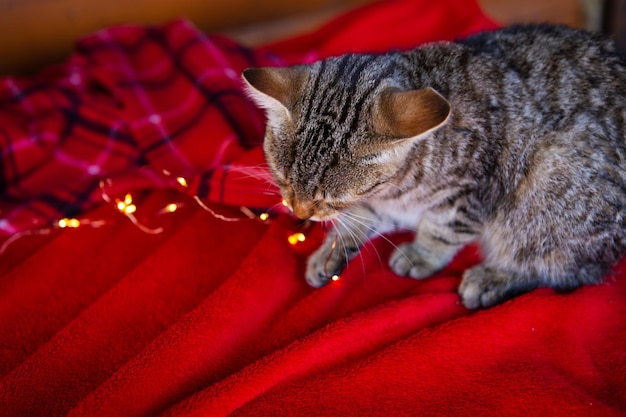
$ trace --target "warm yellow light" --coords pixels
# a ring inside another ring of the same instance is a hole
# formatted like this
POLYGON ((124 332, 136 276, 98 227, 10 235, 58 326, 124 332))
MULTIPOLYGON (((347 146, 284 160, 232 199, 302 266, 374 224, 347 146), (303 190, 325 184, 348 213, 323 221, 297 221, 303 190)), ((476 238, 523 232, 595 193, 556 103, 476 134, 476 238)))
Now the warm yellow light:
POLYGON ((166 212, 172 213, 175 212, 178 208, 177 204, 173 203, 169 204, 165 207, 166 212))
POLYGON ((62 218, 64 219, 60 219, 57 223, 59 228, 76 228, 80 226, 80 222, 78 219, 72 218, 71 219, 67 218, 62 218))
POLYGON ((282 203, 283 206, 288 207, 288 203, 286 199, 283 199, 281 203, 282 203))
POLYGON ((265 221, 269 219, 269 214, 264 212, 259 215, 259 219, 263 221, 265 221))
POLYGON ((177 177, 176 179, 179 184, 184 187, 188 187, 186 186, 188 185, 186 179, 182 177, 177 177))
POLYGON ((331 278, 332 281, 338 281, 340 279, 339 275, 333 275, 331 278))
POLYGON ((295 245, 300 242, 304 242, 306 240, 306 236, 302 233, 295 233, 288 236, 288 241, 291 245, 295 245))
POLYGON ((131 214, 135 212, 137 208, 136 207, 132 202, 132 195, 130 194, 126 194, 123 201, 115 200, 117 201, 116 206, 119 211, 126 214, 131 214))

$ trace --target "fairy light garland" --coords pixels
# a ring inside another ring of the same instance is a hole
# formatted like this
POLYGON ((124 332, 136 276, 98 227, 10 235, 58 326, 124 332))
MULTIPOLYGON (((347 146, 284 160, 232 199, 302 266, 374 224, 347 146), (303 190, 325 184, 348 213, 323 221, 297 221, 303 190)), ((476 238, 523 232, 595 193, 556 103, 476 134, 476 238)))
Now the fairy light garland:
MULTIPOLYGON (((148 234, 159 234, 164 231, 164 227, 151 228, 140 222, 136 215, 138 208, 130 191, 121 198, 112 198, 105 189, 112 186, 112 180, 108 178, 101 180, 99 184, 100 191, 103 201, 115 207, 117 211, 130 220, 135 227, 148 234)), ((48 227, 24 231, 10 236, 0 247, 0 256, 4 253, 8 247, 16 241, 26 236, 47 235, 58 229, 76 229, 84 227, 99 228, 109 223, 104 220, 81 219, 64 217, 58 220, 48 227)), ((214 217, 222 221, 233 222, 247 220, 256 220, 267 224, 271 219, 271 213, 266 211, 256 214, 246 206, 241 206, 240 210, 245 217, 229 217, 221 214, 212 209, 196 194, 193 197, 198 206, 209 213, 214 217)), ((307 241, 307 235, 302 231, 296 231, 287 236, 288 243, 294 248, 307 241)), ((183 203, 170 202, 155 213, 159 215, 175 213, 182 207, 183 203)), ((189 186, 187 179, 181 176, 174 177, 177 184, 186 190, 189 186)), ((340 275, 333 275, 330 280, 335 281, 340 280, 340 275)), ((289 203, 283 199, 280 203, 285 207, 289 208, 289 203)), ((162 170, 166 176, 171 177, 171 173, 166 170, 162 170)), ((333 243, 333 251, 335 246, 333 243)))
POLYGON ((100 187, 102 199, 109 204, 114 204, 118 211, 127 217, 132 223, 134 225, 142 231, 149 234, 158 234, 162 233, 164 229, 162 227, 154 228, 148 227, 141 223, 135 215, 137 207, 133 202, 133 196, 129 193, 126 194, 123 199, 116 198, 112 199, 106 191, 106 185, 111 186, 113 181, 109 178, 100 181, 100 187))
POLYGON ((94 228, 99 228, 104 226, 108 223, 103 220, 92 220, 86 219, 80 220, 76 218, 62 218, 57 221, 48 227, 30 230, 26 230, 12 235, 0 246, 0 256, 4 253, 11 244, 24 237, 29 236, 41 236, 50 235, 55 229, 74 229, 87 226, 94 228))

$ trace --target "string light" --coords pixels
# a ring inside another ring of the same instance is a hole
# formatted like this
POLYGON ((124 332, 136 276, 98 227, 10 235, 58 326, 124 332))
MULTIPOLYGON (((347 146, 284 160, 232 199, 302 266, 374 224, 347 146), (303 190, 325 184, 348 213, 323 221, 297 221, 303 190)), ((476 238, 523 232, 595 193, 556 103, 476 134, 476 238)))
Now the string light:
MULTIPOLYGON (((212 209, 203 202, 199 196, 195 195, 193 198, 201 208, 208 212, 217 219, 230 222, 240 221, 246 219, 238 218, 228 217, 218 213, 212 209)), ((270 214, 266 212, 260 213, 258 216, 246 207, 243 206, 239 209, 250 219, 257 219, 263 222, 265 222, 270 219, 270 214)), ((178 183, 183 187, 187 188, 188 184, 187 180, 183 176, 179 176, 175 178, 178 183)), ((162 171, 166 176, 171 177, 172 175, 170 171, 164 169, 162 171)), ((287 203, 284 199, 282 204, 286 205, 287 203)), ((172 207, 172 212, 177 209, 172 207)))
POLYGON ((184 177, 177 177, 176 180, 180 185, 186 188, 189 185, 184 177))
MULTIPOLYGON (((52 227, 28 231, 16 234, 12 236, 0 246, 0 255, 4 253, 8 246, 17 240, 28 235, 48 235, 56 228, 64 229, 68 228, 75 229, 82 226, 101 227, 107 223, 103 220, 80 220, 76 218, 62 218, 55 223, 52 227)), ((128 192, 123 199, 114 199, 115 205, 119 212, 123 214, 130 219, 133 224, 141 230, 149 234, 157 234, 163 231, 162 227, 154 229, 149 228, 140 223, 134 215, 137 210, 136 204, 134 204, 132 195, 128 192)), ((235 221, 244 220, 241 218, 231 218, 220 215, 212 210, 202 202, 198 196, 193 196, 197 203, 204 209, 208 211, 215 217, 224 221, 235 221)), ((270 217, 269 212, 262 212, 257 216, 249 209, 245 207, 240 207, 241 211, 250 219, 257 218, 263 222, 269 221, 270 217)), ((305 242, 307 238, 305 234, 301 232, 297 232, 289 235, 287 238, 290 245, 295 246, 300 243, 305 242)), ((169 203, 158 213, 175 213, 181 206, 176 203, 169 203)), ((105 183, 111 185, 111 179, 101 181, 100 185, 103 199, 105 202, 112 203, 112 200, 105 191, 104 187, 105 183)), ((188 182, 182 177, 177 177, 177 182, 186 188, 188 182)), ((339 275, 335 274, 330 278, 334 283, 340 279, 339 275)), ((337 243, 334 241, 331 247, 331 253, 334 251, 337 243)), ((282 200, 283 206, 288 206, 287 200, 282 200)))
MULTIPOLYGON (((163 231, 163 227, 153 228, 147 227, 140 222, 134 214, 139 210, 130 193, 126 193, 123 198, 111 198, 106 191, 107 187, 112 187, 112 181, 109 177, 100 181, 100 187, 102 199, 107 203, 112 204, 121 213, 125 216, 137 227, 146 233, 153 234, 157 234, 163 231)), ((102 220, 95 220, 71 218, 61 218, 55 222, 49 227, 17 233, 8 239, 0 248, 1 255, 11 243, 26 235, 43 235, 51 233, 55 229, 75 229, 83 226, 100 227, 107 223, 102 220)), ((235 218, 227 217, 216 212, 210 208, 197 195, 193 197, 200 207, 207 211, 217 219, 230 222, 243 220, 254 219, 266 222, 271 219, 271 214, 268 212, 255 213, 247 207, 240 207, 241 212, 247 217, 243 218, 235 218)), ((307 238, 305 234, 301 232, 291 233, 287 238, 290 245, 295 246, 300 243, 305 242, 307 238)), ((181 204, 172 202, 163 207, 157 214, 173 213, 179 210, 181 204)), ((180 186, 187 188, 188 182, 185 177, 179 176, 174 177, 167 169, 162 171, 167 177, 173 177, 180 186)), ((288 201, 284 199, 280 202, 284 207, 289 207, 288 201)), ((331 279, 336 282, 339 278, 339 275, 333 275, 331 279)), ((332 249, 334 250, 335 242, 332 249)))
POLYGON ((228 222, 235 222, 240 221, 245 219, 241 218, 234 218, 225 216, 218 213, 213 210, 209 207, 197 196, 197 195, 193 197, 197 204, 203 209, 208 212, 214 217, 220 220, 222 220, 228 222))
POLYGON ((303 232, 302 234, 301 232, 297 232, 288 236, 288 241, 291 245, 295 245, 299 243, 303 242, 307 239, 303 232))
POLYGON ((57 224, 59 228, 77 228, 82 225, 81 224, 81 223, 78 219, 74 218, 64 218, 59 220, 57 224))
MULTIPOLYGON (((138 228, 144 232, 150 234, 158 234, 163 232, 163 227, 154 228, 150 228, 144 225, 135 217, 134 213, 136 212, 137 208, 135 204, 133 204, 133 199, 131 194, 127 193, 123 200, 115 199, 115 205, 119 211, 123 214, 138 228)), ((100 181, 101 196, 104 201, 108 203, 113 203, 112 199, 105 190, 105 185, 111 185, 113 181, 109 178, 100 181)))
POLYGON ((130 194, 126 194, 123 200, 116 199, 116 205, 119 211, 125 214, 132 214, 136 212, 137 208, 135 204, 133 204, 132 196, 130 194))
POLYGON ((80 220, 73 218, 62 218, 49 227, 37 229, 27 230, 14 234, 7 239, 0 247, 0 255, 4 254, 7 248, 21 238, 28 236, 39 236, 50 235, 54 229, 76 228, 84 226, 95 228, 103 227, 106 223, 104 220, 87 220, 89 219, 80 220))

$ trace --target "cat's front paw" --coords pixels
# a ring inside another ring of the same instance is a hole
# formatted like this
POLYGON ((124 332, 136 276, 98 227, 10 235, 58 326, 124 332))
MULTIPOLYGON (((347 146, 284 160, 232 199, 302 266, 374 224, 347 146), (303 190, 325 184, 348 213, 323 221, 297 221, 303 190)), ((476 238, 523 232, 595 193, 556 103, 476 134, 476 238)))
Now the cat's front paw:
POLYGON ((308 259, 305 278, 308 284, 315 288, 319 288, 329 283, 334 275, 339 275, 347 263, 347 259, 343 256, 339 255, 337 250, 328 250, 323 247, 311 255, 308 259))
POLYGON ((404 243, 397 247, 392 254, 390 258, 389 265, 395 273, 401 276, 406 276, 417 279, 425 278, 437 272, 442 266, 438 262, 434 262, 425 258, 417 249, 414 243, 404 243))
POLYGON ((487 308, 499 303, 510 297, 511 281, 510 277, 506 274, 493 268, 482 266, 476 266, 465 271, 458 291, 462 302, 467 309, 487 308))

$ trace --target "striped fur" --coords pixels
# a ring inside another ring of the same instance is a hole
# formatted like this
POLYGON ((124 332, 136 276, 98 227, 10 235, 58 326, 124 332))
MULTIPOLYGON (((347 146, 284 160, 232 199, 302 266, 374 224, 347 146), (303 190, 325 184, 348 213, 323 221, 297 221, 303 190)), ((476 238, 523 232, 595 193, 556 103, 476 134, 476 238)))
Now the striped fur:
POLYGON ((567 289, 599 281, 626 251, 626 61, 614 52, 612 43, 589 33, 558 26, 519 26, 482 34, 456 43, 434 43, 411 51, 374 55, 346 55, 298 67, 250 69, 243 72, 252 97, 267 109, 268 121, 265 149, 269 165, 284 196, 297 216, 317 220, 334 219, 335 227, 321 247, 309 259, 306 279, 315 288, 327 283, 332 275, 340 272, 370 236, 406 228, 417 231, 415 241, 397 248, 389 262, 394 272, 415 278, 426 278, 444 267, 461 247, 474 240, 482 243, 484 263, 465 272, 459 291, 467 308, 488 307, 515 295, 540 286, 567 289))

